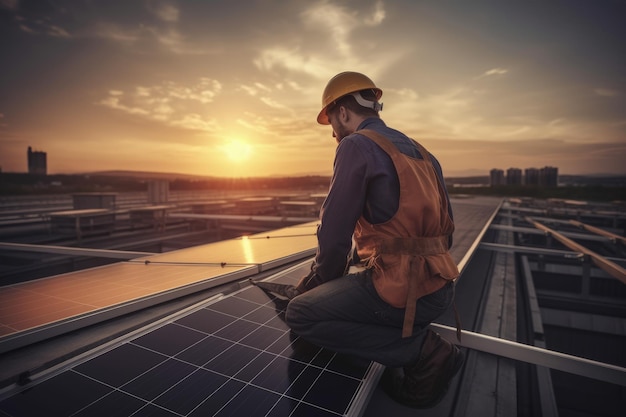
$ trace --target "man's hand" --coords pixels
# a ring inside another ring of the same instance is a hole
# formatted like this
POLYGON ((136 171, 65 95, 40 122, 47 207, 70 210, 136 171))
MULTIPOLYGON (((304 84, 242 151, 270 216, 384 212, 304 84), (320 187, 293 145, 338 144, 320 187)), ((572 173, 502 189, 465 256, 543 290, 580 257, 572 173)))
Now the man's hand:
POLYGON ((302 278, 297 285, 296 288, 299 292, 299 293, 303 293, 316 287, 322 284, 323 282, 319 275, 312 269, 309 274, 302 278))
POLYGON ((264 281, 251 281, 253 285, 255 285, 264 290, 271 293, 280 298, 290 300, 303 293, 314 288, 323 283, 322 279, 317 274, 314 269, 312 264, 311 271, 307 275, 300 279, 300 280, 296 286, 287 284, 281 284, 264 281))
POLYGON ((287 284, 280 284, 271 282, 259 281, 258 282, 252 281, 252 284, 255 285, 264 290, 271 293, 280 298, 290 300, 297 296, 301 293, 295 286, 287 284))

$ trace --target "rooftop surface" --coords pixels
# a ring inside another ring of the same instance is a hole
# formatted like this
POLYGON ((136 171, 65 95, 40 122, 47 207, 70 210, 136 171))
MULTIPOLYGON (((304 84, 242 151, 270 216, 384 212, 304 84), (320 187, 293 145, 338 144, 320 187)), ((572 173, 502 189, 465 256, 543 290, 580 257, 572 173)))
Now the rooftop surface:
MULTIPOLYGON (((594 210, 570 212, 567 207, 543 206, 526 202, 476 197, 452 199, 456 226, 452 255, 463 271, 457 286, 457 304, 464 330, 462 342, 468 358, 443 401, 433 409, 417 411, 400 406, 388 398, 376 385, 381 370, 372 364, 357 379, 360 387, 347 412, 362 416, 402 415, 620 415, 626 404, 625 339, 626 293, 618 275, 625 264, 624 246, 612 236, 624 236, 624 213, 594 210), (594 263, 594 256, 569 249, 528 221, 530 217, 593 249, 603 260, 616 265, 616 277, 594 263), (572 217, 585 224, 594 223, 610 234, 606 237, 567 222, 572 217)), ((95 362, 120 346, 136 347, 133 337, 159 331, 186 314, 196 314, 196 309, 218 311, 213 303, 245 299, 241 292, 250 295, 249 279, 295 280, 306 273, 315 249, 314 221, 252 235, 160 254, 144 256, 100 267, 2 288, 3 325, 19 305, 9 293, 31 286, 74 278, 102 275, 117 279, 127 274, 137 287, 138 270, 157 268, 164 277, 173 275, 167 269, 197 270, 199 262, 212 271, 221 270, 222 274, 203 273, 196 279, 136 295, 106 307, 95 303, 90 311, 20 329, 12 324, 0 339, 5 348, 0 356, 0 410, 8 415, 24 415, 16 404, 33 403, 33 391, 41 402, 54 391, 45 389, 45 381, 61 381, 71 375, 89 359, 95 362), (233 268, 226 275, 223 268, 233 268)), ((433 327, 452 340, 453 315, 450 311, 433 327)), ((147 410, 155 404, 138 395, 116 387, 114 393, 141 397, 137 410, 147 410)), ((104 291, 84 291, 77 296, 103 299, 104 291)), ((176 411, 157 402, 160 410, 176 411)), ((181 274, 186 280, 197 272, 181 274)), ((182 399, 193 393, 182 391, 182 399)), ((42 298, 51 294, 41 290, 42 298)))

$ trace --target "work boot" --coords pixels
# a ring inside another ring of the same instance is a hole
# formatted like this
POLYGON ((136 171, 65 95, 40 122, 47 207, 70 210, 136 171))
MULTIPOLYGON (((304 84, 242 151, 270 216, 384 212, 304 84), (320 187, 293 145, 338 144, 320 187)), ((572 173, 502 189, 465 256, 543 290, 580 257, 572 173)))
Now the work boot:
POLYGON ((464 362, 464 356, 457 346, 452 344, 433 331, 428 329, 418 361, 403 367, 404 374, 390 369, 383 377, 383 389, 396 401, 404 405, 415 408, 427 408, 432 407, 441 401, 448 389, 450 382, 459 370, 464 362))

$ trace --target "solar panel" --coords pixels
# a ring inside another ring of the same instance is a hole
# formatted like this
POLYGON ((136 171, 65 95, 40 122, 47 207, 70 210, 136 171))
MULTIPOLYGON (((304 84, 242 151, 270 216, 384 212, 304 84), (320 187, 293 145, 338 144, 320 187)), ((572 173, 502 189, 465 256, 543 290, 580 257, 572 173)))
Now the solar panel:
POLYGON ((312 222, 241 238, 226 240, 103 266, 0 288, 0 353, 108 319, 179 297, 239 279, 310 256, 315 252, 316 244, 315 232, 317 224, 312 222))
MULTIPOLYGON (((57 371, 40 377, 27 389, 2 399, 0 403, 0 412, 10 416, 54 415, 103 416, 354 416, 360 415, 383 369, 380 365, 341 355, 309 344, 293 334, 283 320, 285 301, 272 298, 256 286, 248 286, 227 296, 221 295, 161 321, 155 326, 143 329, 124 340, 114 342, 103 352, 94 352, 64 366, 57 371)), ((273 282, 294 283, 309 270, 308 261, 270 278, 273 282)))

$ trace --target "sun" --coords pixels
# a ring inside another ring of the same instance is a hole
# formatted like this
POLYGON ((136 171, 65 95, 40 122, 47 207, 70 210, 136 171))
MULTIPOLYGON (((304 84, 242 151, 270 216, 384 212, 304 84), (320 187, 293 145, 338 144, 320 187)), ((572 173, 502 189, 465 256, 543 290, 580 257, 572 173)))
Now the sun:
POLYGON ((251 157, 252 151, 252 146, 244 141, 240 140, 230 140, 219 147, 223 151, 227 158, 234 162, 241 162, 247 160, 251 157))

